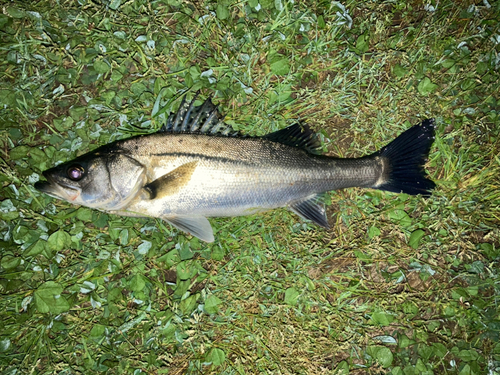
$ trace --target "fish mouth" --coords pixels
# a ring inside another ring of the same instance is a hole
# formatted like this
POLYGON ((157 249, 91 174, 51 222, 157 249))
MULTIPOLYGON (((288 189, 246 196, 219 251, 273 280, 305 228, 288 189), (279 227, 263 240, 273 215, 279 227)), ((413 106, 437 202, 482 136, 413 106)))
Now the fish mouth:
POLYGON ((61 199, 72 202, 80 195, 81 189, 70 186, 64 185, 60 183, 55 181, 51 176, 44 173, 43 175, 48 181, 39 181, 34 184, 35 189, 50 196, 54 198, 61 199))

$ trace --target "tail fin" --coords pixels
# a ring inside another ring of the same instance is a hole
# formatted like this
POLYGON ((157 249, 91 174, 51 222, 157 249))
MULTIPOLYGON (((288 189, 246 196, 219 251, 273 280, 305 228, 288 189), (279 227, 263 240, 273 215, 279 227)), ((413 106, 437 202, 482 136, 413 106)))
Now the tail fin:
POLYGON ((408 129, 389 144, 373 155, 386 159, 388 170, 383 172, 386 176, 381 184, 373 188, 399 193, 403 192, 412 195, 420 194, 427 197, 431 195, 431 190, 435 187, 435 183, 428 178, 424 169, 424 165, 434 139, 435 124, 434 119, 428 119, 419 124, 408 129))

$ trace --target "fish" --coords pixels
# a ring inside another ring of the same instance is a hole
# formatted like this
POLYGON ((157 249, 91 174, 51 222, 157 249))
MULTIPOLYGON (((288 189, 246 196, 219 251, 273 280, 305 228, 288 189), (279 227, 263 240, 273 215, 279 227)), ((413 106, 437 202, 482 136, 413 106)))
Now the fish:
POLYGON ((160 218, 178 229, 207 242, 215 241, 212 227, 207 218, 243 216, 284 207, 326 229, 330 229, 322 197, 324 193, 339 189, 358 187, 429 197, 435 184, 426 173, 424 166, 434 140, 435 119, 427 119, 405 131, 386 146, 375 152, 358 158, 341 158, 323 155, 320 139, 306 123, 300 122, 263 136, 244 136, 226 124, 209 96, 202 105, 195 105, 198 94, 190 101, 184 97, 177 112, 169 114, 165 124, 157 132, 135 136, 107 144, 67 162, 46 170, 42 174, 46 181, 39 181, 33 186, 39 191, 57 199, 122 216, 160 218))

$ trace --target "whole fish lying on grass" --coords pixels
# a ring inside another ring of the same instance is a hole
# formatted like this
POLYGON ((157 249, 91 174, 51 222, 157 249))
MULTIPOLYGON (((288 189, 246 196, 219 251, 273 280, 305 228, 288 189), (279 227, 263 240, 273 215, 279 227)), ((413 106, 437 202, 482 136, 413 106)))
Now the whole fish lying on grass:
POLYGON ((213 229, 206 217, 222 217, 247 215, 280 207, 287 207, 303 218, 311 220, 322 227, 329 228, 323 205, 319 198, 320 194, 332 190, 351 187, 360 187, 427 196, 435 184, 427 178, 423 167, 434 138, 434 120, 427 120, 407 130, 389 144, 371 155, 354 159, 344 159, 319 155, 320 142, 307 125, 296 124, 282 130, 260 137, 241 137, 219 119, 218 111, 209 98, 203 105, 195 107, 194 99, 189 103, 183 101, 177 113, 170 115, 165 126, 157 133, 133 137, 111 143, 44 172, 45 182, 36 182, 35 188, 53 197, 118 215, 161 218, 179 229, 208 242, 214 241, 213 229))

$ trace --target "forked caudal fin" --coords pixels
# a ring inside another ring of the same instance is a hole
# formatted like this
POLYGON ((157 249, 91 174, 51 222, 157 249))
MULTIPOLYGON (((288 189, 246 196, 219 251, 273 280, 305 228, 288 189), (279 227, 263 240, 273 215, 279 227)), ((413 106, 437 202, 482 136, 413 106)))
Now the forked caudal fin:
POLYGON ((424 165, 434 139, 435 124, 434 119, 428 119, 404 132, 389 144, 370 156, 379 156, 383 158, 384 162, 384 175, 381 183, 375 185, 373 188, 399 193, 403 192, 412 195, 420 194, 424 196, 431 196, 431 190, 435 187, 435 183, 428 178, 424 169, 424 165))

